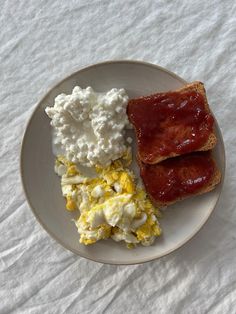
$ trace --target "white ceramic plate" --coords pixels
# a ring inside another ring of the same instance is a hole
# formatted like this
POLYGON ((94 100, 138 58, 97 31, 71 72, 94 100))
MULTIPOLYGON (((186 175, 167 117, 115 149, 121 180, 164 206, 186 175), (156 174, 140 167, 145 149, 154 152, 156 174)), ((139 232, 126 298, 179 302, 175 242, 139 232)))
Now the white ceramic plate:
POLYGON ((212 192, 180 202, 166 210, 160 222, 163 230, 163 236, 157 239, 154 245, 147 247, 140 246, 132 250, 127 249, 124 244, 115 242, 111 240, 101 241, 91 246, 84 246, 79 243, 79 235, 72 220, 72 214, 65 210, 65 201, 62 196, 60 186, 60 179, 54 172, 54 157, 52 152, 51 131, 49 120, 44 111, 46 105, 53 105, 54 99, 59 93, 70 93, 75 85, 83 87, 92 86, 97 92, 104 92, 114 87, 119 88, 125 88, 130 98, 146 95, 161 91, 166 91, 179 88, 186 83, 183 79, 160 67, 149 63, 132 61, 111 61, 93 65, 78 71, 66 78, 49 91, 45 97, 39 102, 27 126, 23 140, 21 155, 21 172, 23 185, 26 197, 31 208, 37 219, 50 235, 66 248, 79 255, 95 261, 113 264, 132 264, 146 262, 163 256, 177 249, 193 237, 205 223, 216 205, 222 187, 225 167, 225 157, 223 141, 217 122, 216 127, 218 142, 214 150, 215 157, 222 174, 222 182, 212 192))

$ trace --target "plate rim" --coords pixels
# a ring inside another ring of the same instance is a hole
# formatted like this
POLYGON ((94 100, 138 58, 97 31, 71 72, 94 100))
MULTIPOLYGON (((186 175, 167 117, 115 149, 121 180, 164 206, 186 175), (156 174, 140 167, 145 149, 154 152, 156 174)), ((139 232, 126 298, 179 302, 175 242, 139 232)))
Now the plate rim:
POLYGON ((215 118, 215 123, 217 127, 221 143, 222 143, 222 153, 223 151, 222 162, 223 160, 220 188, 215 204, 208 214, 204 220, 193 233, 192 233, 180 243, 176 246, 163 254, 158 254, 150 258, 137 259, 136 261, 130 262, 123 262, 109 261, 98 258, 98 259, 89 257, 82 253, 78 252, 68 245, 64 243, 52 232, 48 228, 38 215, 27 193, 27 190, 24 182, 23 165, 23 154, 27 133, 35 113, 41 105, 50 92, 59 85, 73 76, 79 72, 87 71, 88 69, 100 66, 111 64, 127 63, 143 65, 153 68, 158 69, 168 74, 184 84, 189 83, 173 72, 163 67, 153 63, 140 60, 119 59, 117 60, 109 60, 92 64, 90 65, 79 68, 55 83, 50 86, 34 107, 33 111, 27 121, 26 125, 24 129, 23 136, 21 141, 19 165, 21 181, 25 198, 33 214, 37 221, 41 226, 52 238, 64 248, 70 251, 76 255, 98 263, 113 265, 134 265, 141 264, 153 261, 168 255, 175 251, 179 249, 190 241, 193 237, 197 235, 204 225, 206 224, 217 205, 219 201, 224 183, 225 176, 226 160, 225 147, 221 130, 218 123, 215 118))

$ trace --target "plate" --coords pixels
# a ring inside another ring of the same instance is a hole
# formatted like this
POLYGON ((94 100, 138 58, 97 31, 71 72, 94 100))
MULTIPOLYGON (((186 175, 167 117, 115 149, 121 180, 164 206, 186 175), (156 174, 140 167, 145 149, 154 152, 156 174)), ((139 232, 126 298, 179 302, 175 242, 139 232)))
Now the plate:
POLYGON ((65 210, 65 201, 61 194, 60 179, 54 172, 54 162, 55 158, 52 151, 51 129, 48 118, 44 111, 45 107, 54 103, 54 98, 61 93, 71 93, 74 86, 78 85, 82 87, 92 86, 96 92, 104 92, 114 87, 119 88, 125 88, 130 98, 151 94, 157 92, 180 88, 187 83, 183 79, 165 69, 153 64, 137 61, 109 61, 90 66, 80 70, 67 77, 51 89, 38 104, 29 121, 23 139, 21 153, 21 171, 22 181, 26 197, 31 208, 38 221, 51 236, 63 246, 69 250, 83 257, 99 262, 113 264, 134 264, 150 261, 168 254, 179 248, 194 236, 206 222, 216 205, 222 188, 225 166, 225 155, 221 132, 216 122, 216 130, 218 142, 214 150, 215 159, 222 173, 222 181, 212 192, 183 201, 167 208, 160 222, 163 230, 163 235, 155 241, 154 245, 147 247, 140 246, 129 251, 124 244, 108 240, 98 242, 94 245, 86 246, 79 243, 79 235, 73 221, 73 214, 65 210))

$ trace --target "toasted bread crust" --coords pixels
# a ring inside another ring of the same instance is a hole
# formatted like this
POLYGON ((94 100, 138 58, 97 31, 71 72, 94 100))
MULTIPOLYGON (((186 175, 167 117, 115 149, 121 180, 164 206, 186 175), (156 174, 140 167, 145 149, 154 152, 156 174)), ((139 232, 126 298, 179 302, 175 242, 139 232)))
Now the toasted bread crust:
MULTIPOLYGON (((205 88, 203 83, 199 81, 195 81, 195 82, 190 83, 175 91, 177 92, 181 92, 190 91, 190 90, 195 91, 201 94, 204 98, 205 110, 210 113, 209 103, 208 105, 205 88)), ((213 131, 209 136, 208 140, 200 147, 196 150, 192 150, 195 151, 206 151, 211 149, 216 145, 217 141, 216 135, 215 133, 215 129, 213 129, 213 131)), ((175 157, 183 154, 171 153, 167 156, 163 156, 159 155, 152 161, 151 162, 144 160, 144 156, 143 158, 142 153, 138 152, 138 157, 144 162, 150 164, 155 164, 160 162, 168 158, 175 157)), ((135 131, 136 133, 136 128, 135 131)))

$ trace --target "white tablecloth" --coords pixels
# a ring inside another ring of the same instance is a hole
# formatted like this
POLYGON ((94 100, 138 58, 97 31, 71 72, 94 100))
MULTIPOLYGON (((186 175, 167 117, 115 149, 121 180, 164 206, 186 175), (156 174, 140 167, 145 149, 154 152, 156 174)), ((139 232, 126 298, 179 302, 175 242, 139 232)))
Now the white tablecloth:
POLYGON ((0 313, 155 313, 236 313, 236 212, 235 208, 236 194, 236 151, 235 147, 236 131, 236 96, 236 4, 235 0, 223 1, 188 0, 178 1, 139 1, 117 0, 43 1, 10 0, 1 2, 0 17, 0 117, 1 121, 0 170, 1 207, 0 214, 0 313), (209 101, 222 130, 227 152, 227 168, 225 184, 220 201, 210 219, 196 237, 178 251, 159 260, 137 266, 110 266, 92 262, 74 255, 52 240, 37 222, 30 210, 22 191, 19 172, 19 157, 21 140, 26 123, 36 103, 52 85, 68 74, 86 65, 109 59, 137 59, 153 62, 174 71, 188 81, 200 80, 205 83, 209 101))

